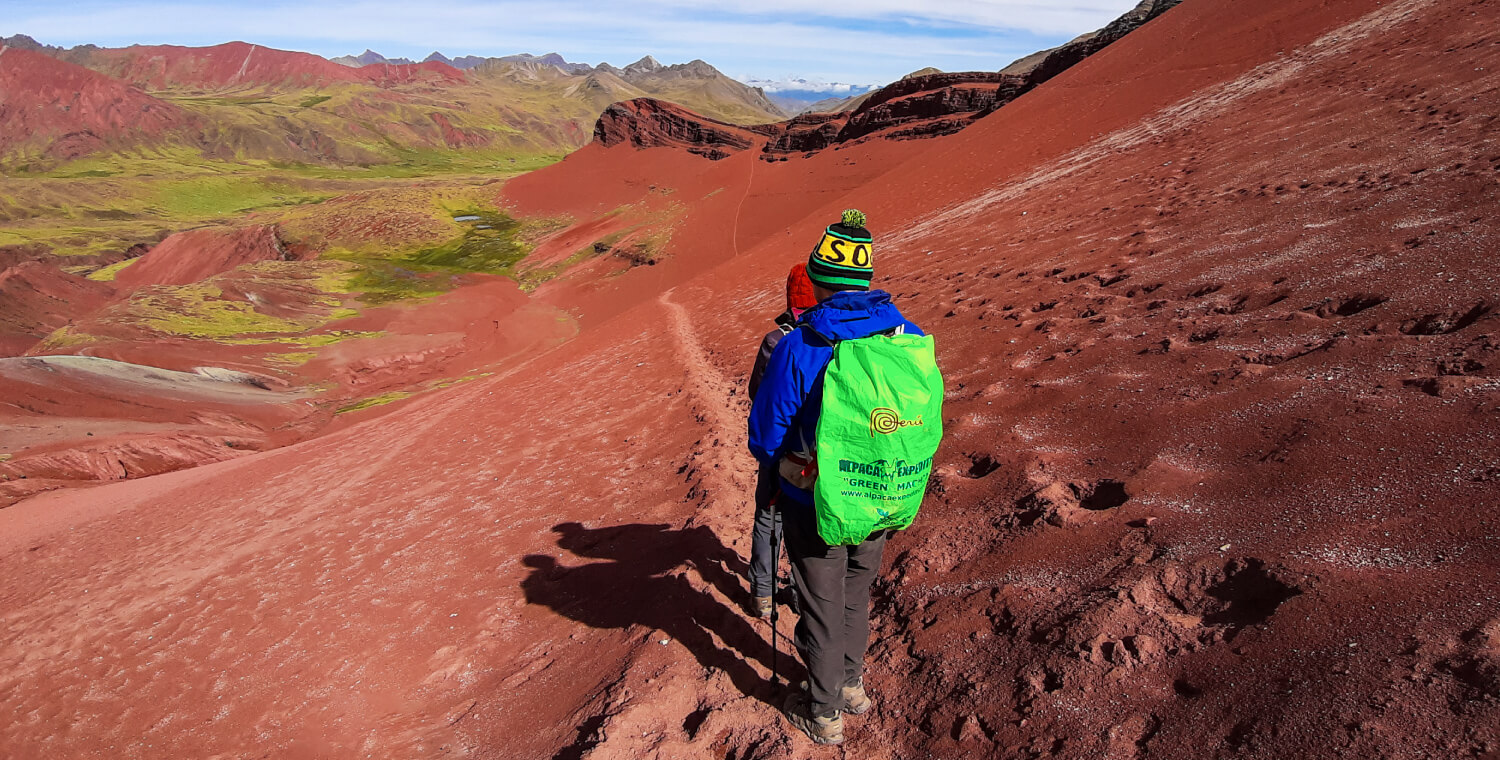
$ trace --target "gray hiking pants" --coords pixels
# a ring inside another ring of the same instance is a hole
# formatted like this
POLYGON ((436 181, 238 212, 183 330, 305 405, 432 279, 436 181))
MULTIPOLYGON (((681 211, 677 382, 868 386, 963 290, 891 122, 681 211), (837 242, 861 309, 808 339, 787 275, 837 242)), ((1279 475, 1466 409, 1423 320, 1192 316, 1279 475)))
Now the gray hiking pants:
POLYGON ((789 503, 783 515, 786 549, 792 564, 794 581, 800 598, 801 614, 795 630, 795 645, 809 674, 809 685, 813 714, 827 718, 844 707, 840 689, 859 682, 862 678, 869 635, 869 610, 870 588, 879 567, 888 532, 882 530, 857 546, 828 546, 817 533, 813 508, 789 503))
POLYGON ((772 504, 779 490, 779 475, 774 467, 763 467, 758 470, 756 488, 749 579, 754 597, 771 597, 775 592, 778 559, 781 548, 775 541, 776 526, 782 519, 779 509, 772 504))

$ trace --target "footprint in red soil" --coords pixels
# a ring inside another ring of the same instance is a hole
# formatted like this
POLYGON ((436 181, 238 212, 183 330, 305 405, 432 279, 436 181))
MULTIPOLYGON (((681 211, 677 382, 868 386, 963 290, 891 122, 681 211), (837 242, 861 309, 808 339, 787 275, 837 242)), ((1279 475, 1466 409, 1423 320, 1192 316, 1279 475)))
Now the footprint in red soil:
POLYGON ((961 474, 965 477, 973 479, 984 478, 1000 468, 1001 464, 988 454, 971 454, 965 455, 971 462, 971 466, 963 470, 961 474))
POLYGON ((1400 332, 1408 335, 1425 336, 1451 334, 1472 325, 1489 314, 1495 309, 1489 302, 1481 301, 1466 308, 1443 313, 1432 313, 1408 320, 1399 327, 1400 332))
POLYGON ((1438 668, 1454 677, 1463 687, 1466 696, 1473 701, 1500 698, 1500 617, 1464 633, 1458 646, 1458 652, 1439 663, 1438 668))
POLYGON ((1100 511, 1117 508, 1123 505, 1130 497, 1123 482, 1112 479, 1102 479, 1094 481, 1086 482, 1081 488, 1074 484, 1069 485, 1074 488, 1081 507, 1091 511, 1100 511))
POLYGON ((1082 524, 1089 521, 1089 514, 1118 508, 1129 500, 1130 496, 1123 481, 1108 478, 1090 481, 1054 482, 1019 500, 1018 511, 1011 515, 1015 522, 1023 527, 1032 525, 1041 520, 1058 527, 1082 524))
MULTIPOLYGON (((1058 654, 1048 662, 1065 675, 1089 664, 1106 668, 1137 668, 1160 663, 1172 655, 1231 641, 1246 629, 1265 625, 1285 602, 1305 592, 1291 573, 1253 557, 1228 561, 1206 560, 1191 564, 1172 562, 1132 570, 1093 590, 1066 609, 1056 623, 1038 625, 1030 640, 1055 646, 1058 654)), ((1185 683, 1177 692, 1189 697, 1196 688, 1185 683)))
POLYGON ((1347 340, 1346 336, 1339 334, 1325 341, 1305 344, 1299 347, 1293 347, 1280 350, 1252 355, 1244 355, 1240 357, 1248 364, 1267 366, 1274 366, 1318 352, 1328 350, 1347 340))
POLYGON ((1239 295, 1229 304, 1215 307, 1212 312, 1216 314, 1237 314, 1256 311, 1281 302, 1288 298, 1292 292, 1288 289, 1282 288, 1271 288, 1258 290, 1239 295))
POLYGON ((1321 304, 1303 310, 1310 310, 1321 318, 1328 319, 1336 317, 1346 317, 1354 315, 1384 303, 1389 300, 1387 296, 1371 293, 1359 293, 1347 298, 1341 299, 1327 299, 1321 304))
MULTIPOLYGON (((1301 589, 1289 584, 1268 569, 1267 565, 1259 559, 1249 558, 1232 561, 1224 566, 1222 574, 1213 585, 1207 586, 1197 598, 1203 612, 1203 623, 1207 626, 1222 626, 1228 630, 1229 638, 1243 628, 1263 623, 1271 617, 1282 603, 1302 593, 1301 589)), ((1183 590, 1190 598, 1197 592, 1190 582, 1183 590)))

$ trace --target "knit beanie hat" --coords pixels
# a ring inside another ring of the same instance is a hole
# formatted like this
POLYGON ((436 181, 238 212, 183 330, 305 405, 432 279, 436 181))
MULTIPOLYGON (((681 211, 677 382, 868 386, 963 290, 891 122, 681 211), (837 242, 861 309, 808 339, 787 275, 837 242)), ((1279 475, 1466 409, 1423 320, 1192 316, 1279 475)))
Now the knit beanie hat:
POLYGON ((818 302, 811 282, 808 276, 806 265, 800 263, 793 266, 788 275, 786 286, 787 305, 795 314, 815 307, 818 302))
POLYGON ((869 290, 873 274, 871 233, 865 228, 866 218, 862 212, 852 209, 844 211, 840 222, 828 226, 809 258, 807 272, 812 283, 833 291, 856 290, 869 290))

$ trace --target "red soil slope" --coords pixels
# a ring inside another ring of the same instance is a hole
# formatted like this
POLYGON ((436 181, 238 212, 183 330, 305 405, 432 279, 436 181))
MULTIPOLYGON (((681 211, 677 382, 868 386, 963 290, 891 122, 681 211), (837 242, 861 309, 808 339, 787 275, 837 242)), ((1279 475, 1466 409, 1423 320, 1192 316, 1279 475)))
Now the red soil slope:
POLYGON ((848 757, 1489 757, 1500 748, 1500 580, 1492 505, 1500 503, 1496 254, 1500 230, 1481 209, 1496 207, 1496 8, 1468 0, 1257 4, 1193 0, 957 135, 922 144, 875 142, 767 166, 744 153, 713 163, 672 149, 592 148, 506 189, 514 208, 613 208, 671 187, 684 206, 669 258, 592 291, 567 283, 592 313, 578 339, 360 426, 278 451, 80 493, 46 494, 0 512, 6 690, 22 718, 0 727, 0 742, 23 756, 206 755, 248 747, 283 756, 838 757, 786 734, 768 678, 769 632, 739 615, 749 520, 740 382, 786 272, 840 207, 861 206, 877 236, 877 276, 915 320, 935 332, 950 391, 938 476, 918 525, 892 542, 879 588, 869 683, 877 708, 848 722, 848 757))
POLYGON ((0 154, 35 153, 55 158, 74 158, 125 141, 148 143, 163 134, 188 124, 191 118, 175 106, 152 97, 124 83, 82 67, 32 51, 0 48, 0 125, 0 154))
POLYGON ((464 73, 448 65, 437 62, 407 65, 376 65, 357 68, 346 67, 308 53, 279 50, 242 42, 232 42, 208 47, 190 47, 163 45, 89 50, 81 59, 85 65, 135 85, 152 89, 175 87, 219 88, 253 84, 307 87, 339 82, 365 82, 383 85, 425 81, 435 83, 464 81, 464 73))
POLYGON ((54 262, 27 261, 0 271, 0 357, 20 355, 55 330, 69 323, 78 316, 100 308, 113 298, 116 290, 110 285, 63 272, 54 262))
POLYGON ((202 228, 173 234, 117 273, 115 283, 121 288, 132 289, 145 285, 171 285, 193 283, 233 269, 243 264, 261 261, 281 261, 290 258, 277 237, 275 227, 269 224, 236 228, 220 227, 202 228))
POLYGON ((16 400, 0 408, 0 445, 8 455, 0 464, 0 504, 8 505, 19 497, 71 483, 141 477, 226 459, 293 440, 292 424, 307 415, 299 397, 239 383, 214 380, 200 374, 180 373, 86 357, 0 358, 0 397, 16 400))
POLYGON ((602 114, 595 129, 595 141, 607 146, 628 142, 639 147, 677 145, 715 160, 752 146, 766 154, 765 160, 783 160, 787 153, 806 153, 866 139, 910 140, 951 134, 959 131, 1131 33, 1178 4, 1178 0, 1143 0, 1138 6, 1096 32, 1078 38, 1054 49, 1036 54, 1029 65, 1007 67, 1006 72, 943 72, 907 77, 862 97, 859 106, 846 112, 804 114, 786 121, 746 128, 719 122, 646 97, 613 105, 602 114))

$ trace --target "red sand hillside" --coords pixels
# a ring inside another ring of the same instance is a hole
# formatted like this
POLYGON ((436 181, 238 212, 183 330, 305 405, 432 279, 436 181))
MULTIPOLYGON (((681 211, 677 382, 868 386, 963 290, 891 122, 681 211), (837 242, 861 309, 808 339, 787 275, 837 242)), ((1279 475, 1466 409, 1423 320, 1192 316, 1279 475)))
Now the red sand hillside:
POLYGON ((116 274, 115 282, 118 287, 132 289, 145 285, 172 285, 196 282, 251 262, 288 260, 290 256, 278 240, 275 227, 269 224, 234 228, 202 228, 170 235, 116 274))
POLYGON ((19 355, 53 331, 67 324, 79 315, 100 308, 115 295, 114 287, 64 272, 54 264, 37 261, 27 261, 0 271, 0 352, 0 357, 19 355))
POLYGON ((192 119, 180 109, 125 84, 85 68, 32 51, 0 48, 0 121, 6 128, 0 131, 0 155, 33 152, 55 158, 73 158, 117 144, 149 142, 173 130, 189 125, 192 119))
POLYGON ((242 42, 231 42, 209 47, 189 47, 164 45, 93 49, 79 55, 79 62, 116 78, 146 88, 188 87, 217 88, 251 84, 281 85, 299 87, 324 85, 336 82, 367 82, 380 85, 425 81, 436 83, 464 81, 464 73, 448 65, 437 62, 406 65, 377 65, 355 68, 343 66, 309 53, 279 50, 242 42))
POLYGON ((594 313, 577 339, 371 422, 289 448, 89 491, 48 493, 0 512, 3 685, 20 718, 0 726, 0 741, 19 756, 210 755, 249 746, 284 756, 672 757, 1030 757, 1096 758, 1491 757, 1500 747, 1500 571, 1493 504, 1500 503, 1497 317, 1497 185, 1496 8, 1467 0, 1355 0, 1269 4, 1192 0, 957 135, 921 143, 877 141, 769 165, 746 152, 715 162, 671 148, 592 147, 505 189, 514 208, 613 208, 665 187, 685 205, 668 257, 591 291, 565 281, 594 313), (864 208, 877 237, 877 278, 937 340, 950 391, 938 475, 918 526, 892 542, 879 593, 869 683, 877 708, 850 723, 842 752, 788 737, 768 681, 769 632, 741 616, 750 483, 739 384, 786 272, 840 207, 864 208))
POLYGON ((690 151, 716 160, 755 144, 767 161, 783 159, 787 153, 806 153, 865 139, 907 140, 955 133, 1115 42, 1178 4, 1179 0, 1145 0, 1105 27, 1050 50, 1038 53, 1000 72, 944 72, 909 76, 858 98, 861 103, 845 112, 804 114, 779 123, 740 127, 704 117, 647 97, 613 105, 601 115, 595 131, 595 141, 607 146, 627 142, 641 148, 683 144, 690 151), (766 137, 757 141, 751 133, 766 137))

